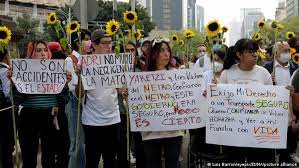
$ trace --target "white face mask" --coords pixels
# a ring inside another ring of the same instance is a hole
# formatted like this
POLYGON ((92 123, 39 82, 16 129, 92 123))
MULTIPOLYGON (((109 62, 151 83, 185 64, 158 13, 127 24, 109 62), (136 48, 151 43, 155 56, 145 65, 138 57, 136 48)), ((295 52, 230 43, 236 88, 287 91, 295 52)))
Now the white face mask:
POLYGON ((278 59, 279 61, 283 63, 288 63, 286 62, 290 61, 291 57, 291 54, 289 53, 281 53, 279 58, 278 59))
POLYGON ((215 72, 221 72, 223 69, 223 64, 218 62, 215 62, 215 72))
POLYGON ((207 53, 205 52, 199 52, 198 54, 198 58, 201 57, 202 57, 207 53))

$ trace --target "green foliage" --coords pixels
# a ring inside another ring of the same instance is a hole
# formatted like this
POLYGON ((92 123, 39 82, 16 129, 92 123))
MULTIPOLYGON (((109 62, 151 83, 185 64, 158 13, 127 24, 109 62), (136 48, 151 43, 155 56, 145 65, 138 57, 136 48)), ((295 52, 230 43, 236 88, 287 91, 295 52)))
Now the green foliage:
POLYGON ((181 58, 184 56, 189 55, 189 58, 191 58, 191 53, 196 55, 197 53, 197 47, 199 43, 204 43, 204 36, 200 31, 194 30, 195 35, 196 36, 190 39, 186 39, 183 34, 183 31, 175 31, 170 33, 169 36, 170 41, 171 39, 170 46, 171 46, 173 55, 178 57, 181 58), (178 41, 176 42, 171 40, 172 35, 177 35, 178 37, 178 41), (183 47, 180 47, 179 42, 179 40, 183 40, 184 42, 185 43, 183 47))
POLYGON ((297 35, 299 35, 299 16, 294 16, 296 17, 291 17, 287 19, 282 22, 285 27, 284 32, 292 31, 293 32, 297 35))
POLYGON ((16 24, 16 31, 15 29, 16 34, 19 34, 23 36, 23 37, 18 43, 18 47, 20 51, 20 54, 24 56, 26 53, 27 46, 28 42, 39 39, 44 39, 46 40, 42 33, 41 34, 38 30, 39 24, 39 20, 37 19, 31 18, 31 16, 27 14, 23 14, 21 17, 17 17, 16 24))
MULTIPOLYGON (((149 20, 151 19, 147 12, 145 8, 144 8, 138 4, 136 6, 136 10, 135 10, 138 16, 138 20, 136 24, 136 27, 144 31, 142 33, 144 37, 147 37, 151 31, 152 30, 155 28, 155 24, 149 20)), ((98 15, 96 19, 98 21, 108 21, 112 19, 113 19, 113 14, 112 16, 113 10, 113 2, 111 1, 107 1, 99 0, 98 3, 99 7, 99 11, 98 15)), ((115 15, 116 20, 120 22, 121 24, 121 28, 122 30, 126 30, 129 29, 128 25, 126 24, 124 24, 123 17, 123 13, 128 10, 130 10, 131 7, 129 3, 122 2, 118 2, 118 10, 116 14, 115 15)))

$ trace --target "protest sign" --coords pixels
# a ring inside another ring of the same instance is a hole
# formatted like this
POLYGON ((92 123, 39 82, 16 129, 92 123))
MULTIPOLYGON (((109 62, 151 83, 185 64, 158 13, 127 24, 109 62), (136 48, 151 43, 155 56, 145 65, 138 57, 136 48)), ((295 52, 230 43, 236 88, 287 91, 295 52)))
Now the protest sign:
POLYGON ((65 60, 45 59, 12 59, 12 66, 13 74, 12 79, 18 91, 22 93, 31 94, 57 94, 61 92, 65 85, 67 81, 66 77, 65 64, 65 60))
POLYGON ((282 86, 256 85, 242 85, 220 84, 219 85, 211 87, 208 92, 209 97, 208 100, 208 107, 207 111, 208 113, 206 121, 206 143, 232 146, 266 148, 286 148, 287 131, 288 123, 289 95, 289 91, 282 86))
POLYGON ((118 88, 123 87, 126 83, 125 77, 125 73, 133 71, 133 67, 134 59, 133 55, 129 53, 125 54, 121 53, 118 57, 116 54, 105 54, 83 55, 82 58, 82 69, 81 74, 84 90, 92 90, 97 88, 95 87, 111 87, 118 88))
POLYGON ((128 99, 131 129, 133 131, 154 131, 177 130, 196 128, 205 126, 204 119, 204 110, 203 106, 204 98, 202 95, 202 86, 203 78, 201 69, 183 69, 179 70, 158 71, 148 72, 142 72, 128 73, 126 76, 128 87, 128 91, 129 95, 128 99))

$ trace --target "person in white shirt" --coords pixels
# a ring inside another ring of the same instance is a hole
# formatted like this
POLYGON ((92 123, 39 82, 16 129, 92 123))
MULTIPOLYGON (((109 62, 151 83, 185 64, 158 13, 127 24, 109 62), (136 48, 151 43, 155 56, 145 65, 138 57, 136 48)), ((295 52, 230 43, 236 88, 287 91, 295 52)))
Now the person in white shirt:
MULTIPOLYGON (((274 85, 283 86, 288 86, 291 82, 291 77, 294 72, 298 67, 298 65, 290 61, 291 57, 289 44, 286 42, 280 41, 280 42, 275 43, 273 52, 274 56, 274 61, 272 61, 268 63, 264 66, 272 75, 272 80, 274 85)), ((297 144, 296 140, 296 136, 292 131, 292 126, 295 121, 296 123, 295 114, 294 116, 292 110, 290 110, 289 113, 289 117, 288 126, 289 124, 287 139, 287 149, 285 150, 279 150, 280 158, 281 161, 286 161, 284 162, 290 161, 290 157, 295 151, 297 144)))
MULTIPOLYGON (((2 168, 13 168, 13 160, 12 153, 14 149, 13 125, 12 115, 11 111, 13 110, 9 109, 8 110, 0 111, 0 166, 2 168)), ((0 51, 0 94, 2 94, 0 102, 0 110, 4 108, 8 107, 11 105, 9 100, 10 96, 9 97, 10 91, 10 86, 11 82, 10 81, 7 77, 8 64, 9 64, 8 50, 4 48, 3 51, 0 51)))
MULTIPOLYGON (((98 88, 94 90, 89 90, 85 91, 77 85, 75 90, 78 96, 80 89, 82 97, 82 109, 83 107, 82 116, 82 123, 85 135, 85 140, 86 146, 85 150, 86 156, 86 168, 98 168, 98 165, 102 155, 103 156, 104 168, 114 168, 116 161, 117 147, 119 134, 120 124, 120 114, 117 95, 118 93, 117 89, 113 88, 98 88)), ((95 54, 103 54, 112 52, 112 39, 107 35, 105 31, 101 29, 98 29, 91 33, 91 38, 92 44, 95 50, 95 54)), ((77 76, 80 78, 81 67, 79 65, 76 69, 77 76)))
MULTIPOLYGON (((247 84, 268 85, 272 85, 272 81, 270 73, 264 68, 256 65, 258 58, 257 52, 258 48, 258 44, 254 41, 250 39, 241 39, 236 42, 234 49, 234 52, 227 57, 224 63, 224 67, 225 69, 222 73, 218 83, 229 84, 247 84), (235 63, 238 61, 240 63, 235 63)), ((274 162, 275 160, 274 154, 274 150, 270 149, 263 149, 240 147, 232 147, 224 146, 224 152, 228 153, 230 162, 239 162, 244 163, 247 159, 247 163, 260 161, 265 162, 274 162)))

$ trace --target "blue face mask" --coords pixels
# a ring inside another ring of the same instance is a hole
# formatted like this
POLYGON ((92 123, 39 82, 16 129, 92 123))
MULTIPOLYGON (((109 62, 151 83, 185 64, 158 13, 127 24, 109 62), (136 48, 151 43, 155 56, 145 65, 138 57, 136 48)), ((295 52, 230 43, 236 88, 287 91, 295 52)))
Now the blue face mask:
POLYGON ((221 45, 217 44, 215 44, 215 46, 214 44, 212 48, 214 52, 220 49, 221 49, 221 45))

